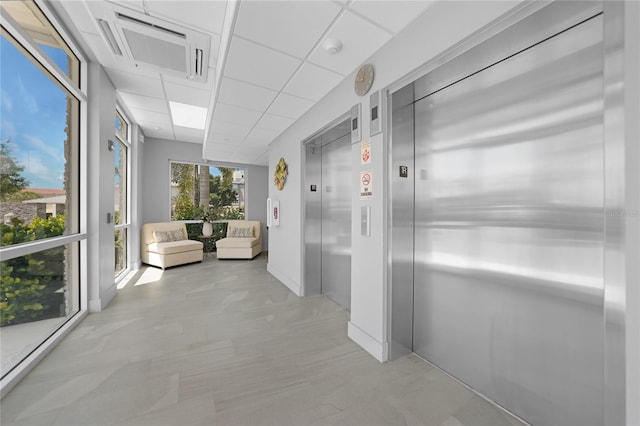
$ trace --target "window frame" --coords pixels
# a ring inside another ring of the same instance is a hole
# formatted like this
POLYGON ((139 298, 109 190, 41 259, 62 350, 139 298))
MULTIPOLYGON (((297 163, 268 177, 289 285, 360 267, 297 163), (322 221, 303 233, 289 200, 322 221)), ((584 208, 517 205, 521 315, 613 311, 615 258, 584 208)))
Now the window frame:
POLYGON ((88 163, 87 144, 88 126, 87 69, 88 65, 86 57, 81 51, 51 10, 49 5, 42 0, 32 0, 79 61, 79 80, 77 84, 63 71, 57 65, 10 15, 0 8, 0 23, 2 30, 12 37, 26 58, 42 71, 56 84, 78 101, 78 113, 70 120, 77 120, 74 127, 77 137, 77 144, 72 166, 75 170, 74 175, 76 181, 72 183, 74 192, 78 199, 77 212, 77 232, 62 236, 47 238, 0 248, 0 262, 62 246, 77 244, 77 264, 71 274, 76 286, 78 310, 70 315, 61 325, 46 338, 41 341, 0 379, 0 397, 3 397, 81 321, 88 313, 87 259, 88 241, 88 208, 87 199, 88 163))
MULTIPOLYGON (((125 219, 123 224, 114 224, 114 232, 120 230, 125 230, 127 235, 126 242, 126 267, 118 273, 114 273, 115 284, 120 283, 131 270, 132 259, 131 246, 132 248, 131 235, 131 192, 132 188, 131 183, 132 171, 131 169, 132 165, 131 152, 132 154, 131 137, 132 131, 131 126, 131 122, 123 111, 123 110, 117 103, 116 108, 116 117, 119 117, 127 125, 126 140, 122 140, 117 132, 114 132, 115 138, 125 146, 127 150, 126 169, 126 206, 125 219)), ((122 219, 122 211, 121 213, 121 221, 122 219)))

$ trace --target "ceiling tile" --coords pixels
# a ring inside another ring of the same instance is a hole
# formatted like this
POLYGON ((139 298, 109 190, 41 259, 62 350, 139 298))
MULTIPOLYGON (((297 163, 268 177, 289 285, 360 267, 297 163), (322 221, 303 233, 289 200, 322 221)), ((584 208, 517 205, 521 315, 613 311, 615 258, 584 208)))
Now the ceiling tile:
POLYGON ((240 3, 240 10, 234 31, 237 34, 262 44, 298 57, 303 58, 307 55, 321 36, 341 10, 341 7, 337 4, 324 1, 246 1, 240 3))
POLYGON ((129 65, 123 63, 121 58, 115 56, 105 42, 102 36, 88 33, 82 33, 86 42, 87 42, 89 48, 103 67, 108 68, 115 68, 128 69, 129 65))
POLYGON ((181 103, 203 107, 209 107, 210 99, 211 92, 207 90, 196 89, 192 87, 176 84, 165 80, 164 85, 167 97, 168 100, 181 103))
POLYGON ((164 93, 159 75, 156 73, 145 73, 127 72, 110 68, 106 68, 105 70, 117 89, 122 92, 126 92, 158 98, 164 98, 164 93))
POLYGON ((203 90, 212 90, 215 79, 215 69, 209 68, 207 76, 207 81, 190 80, 186 78, 170 74, 166 74, 162 77, 165 82, 170 82, 179 85, 189 87, 194 89, 203 90))
POLYGON ((329 31, 328 36, 341 40, 343 44, 343 48, 339 53, 331 55, 324 51, 321 46, 316 47, 308 59, 309 61, 342 74, 347 75, 354 71, 358 66, 376 51, 392 37, 389 33, 351 12, 346 11, 339 19, 333 28, 329 31))
POLYGON ((300 60, 235 36, 234 35, 224 72, 225 77, 230 77, 239 80, 250 82, 257 85, 276 90, 280 90, 301 63, 300 60))
POLYGON ((215 107, 214 115, 213 119, 217 121, 253 126, 257 123, 263 113, 260 112, 218 102, 215 107))
POLYGON ((242 154, 251 155, 255 158, 259 156, 268 149, 268 145, 258 146, 245 146, 244 144, 240 144, 242 145, 237 146, 235 152, 238 153, 242 154))
POLYGON ((376 22, 396 34, 405 27, 429 7, 433 4, 433 1, 418 0, 408 1, 403 0, 387 1, 354 0, 350 8, 359 13, 376 22))
POLYGON ((212 32, 221 35, 225 15, 226 5, 227 1, 181 0, 179 1, 147 1, 148 11, 153 16, 159 16, 170 21, 177 21, 191 28, 195 28, 208 33, 212 32))
POLYGON ((293 119, 270 114, 265 114, 256 125, 256 128, 275 131, 280 132, 280 133, 290 126, 295 120, 293 119))
POLYGON ((284 93, 280 93, 272 103, 267 112, 270 113, 295 119, 299 118, 301 116, 315 104, 312 101, 284 93))
POLYGON ((97 23, 90 14, 86 2, 77 2, 62 2, 61 4, 68 13, 76 28, 80 31, 86 33, 96 34, 96 35, 100 34, 100 30, 98 27, 97 23))
POLYGON ((267 150, 264 154, 263 154, 258 158, 252 162, 252 164, 262 166, 267 166, 269 165, 268 160, 269 162, 269 154, 267 150))
POLYGON ((168 113, 162 113, 144 110, 132 108, 127 105, 130 113, 132 114, 135 121, 140 122, 165 123, 172 125, 171 119, 168 113))
POLYGON ((213 142, 212 147, 214 148, 215 152, 228 154, 232 154, 236 151, 237 145, 238 144, 233 144, 217 142, 213 142))
POLYGON ((263 112, 271 103, 278 92, 260 87, 247 83, 223 77, 220 89, 218 102, 263 112))
POLYGON ((119 94, 124 104, 130 109, 135 109, 155 112, 168 114, 168 110, 166 100, 133 94, 131 93, 123 92, 119 94))
POLYGON ((273 139, 268 139, 262 138, 258 139, 253 137, 248 136, 242 143, 242 145, 260 147, 262 146, 266 148, 272 140, 273 139))
POLYGON ((229 144, 238 145, 242 143, 242 139, 213 133, 210 133, 207 142, 208 145, 213 145, 217 147, 220 144, 229 144))
POLYGON ((176 140, 189 142, 196 143, 203 143, 204 137, 204 131, 202 130, 187 128, 178 126, 174 126, 174 129, 176 140))
POLYGON ((269 143, 261 140, 257 140, 252 138, 246 138, 244 142, 240 145, 244 148, 249 149, 259 150, 268 148, 269 143))
POLYGON ((322 68, 310 63, 305 62, 298 72, 294 75, 290 82, 286 85, 282 92, 297 96, 315 101, 319 100, 344 79, 344 76, 322 68))
POLYGON ((144 5, 143 0, 108 0, 112 3, 115 3, 123 6, 132 9, 136 10, 140 12, 144 12, 144 5))
POLYGON ((149 126, 141 125, 145 137, 160 138, 161 139, 174 140, 174 135, 173 130, 169 127, 162 127, 157 125, 153 125, 149 126))
POLYGON ((244 139, 249 133, 253 128, 250 126, 242 125, 231 123, 224 122, 213 120, 211 126, 211 132, 216 135, 221 135, 232 138, 240 140, 244 139))
POLYGON ((258 152, 258 153, 251 154, 245 153, 235 153, 232 157, 231 161, 236 163, 247 164, 253 164, 254 161, 261 156, 262 152, 258 152))
POLYGON ((278 136, 282 132, 270 130, 255 128, 249 133, 248 137, 252 140, 270 142, 278 136))

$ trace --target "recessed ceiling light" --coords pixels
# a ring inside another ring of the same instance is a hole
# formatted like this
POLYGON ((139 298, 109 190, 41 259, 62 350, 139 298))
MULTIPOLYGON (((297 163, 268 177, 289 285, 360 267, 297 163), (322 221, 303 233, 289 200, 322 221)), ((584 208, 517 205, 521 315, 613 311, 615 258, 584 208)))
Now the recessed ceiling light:
POLYGON ((203 107, 186 104, 170 101, 169 103, 173 120, 173 124, 177 126, 192 128, 201 130, 205 130, 205 125, 208 109, 203 107))

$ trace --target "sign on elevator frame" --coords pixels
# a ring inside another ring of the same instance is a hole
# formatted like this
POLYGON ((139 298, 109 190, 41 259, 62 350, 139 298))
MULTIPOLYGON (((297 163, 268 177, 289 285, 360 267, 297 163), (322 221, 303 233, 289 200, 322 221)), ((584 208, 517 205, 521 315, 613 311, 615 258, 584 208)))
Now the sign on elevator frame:
POLYGON ((371 141, 369 140, 365 140, 361 142, 361 155, 360 157, 361 161, 361 165, 371 164, 371 141))
POLYGON ((372 170, 369 170, 360 172, 360 200, 373 199, 372 182, 372 178, 373 174, 372 170))

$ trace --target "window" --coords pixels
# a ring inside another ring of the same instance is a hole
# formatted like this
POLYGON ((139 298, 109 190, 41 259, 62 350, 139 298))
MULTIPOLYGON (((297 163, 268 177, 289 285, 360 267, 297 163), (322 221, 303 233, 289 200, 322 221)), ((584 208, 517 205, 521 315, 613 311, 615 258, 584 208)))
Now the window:
POLYGON ((80 62, 41 9, 33 1, 0 2, 7 24, 1 26, 0 52, 1 124, 0 133, 0 278, 0 326, 2 330, 2 357, 1 374, 3 379, 80 310, 80 241, 87 237, 81 233, 80 212, 80 108, 85 99, 79 87, 80 62))
POLYGON ((245 200, 244 195, 244 170, 239 168, 230 168, 191 163, 171 162, 171 220, 202 220, 206 213, 208 220, 219 220, 244 219, 245 200))
POLYGON ((116 139, 114 153, 115 162, 114 185, 114 215, 115 235, 114 239, 115 245, 115 274, 116 278, 120 276, 129 269, 128 254, 128 233, 130 228, 128 203, 129 161, 129 125, 120 112, 116 111, 115 124, 115 133, 116 139))

